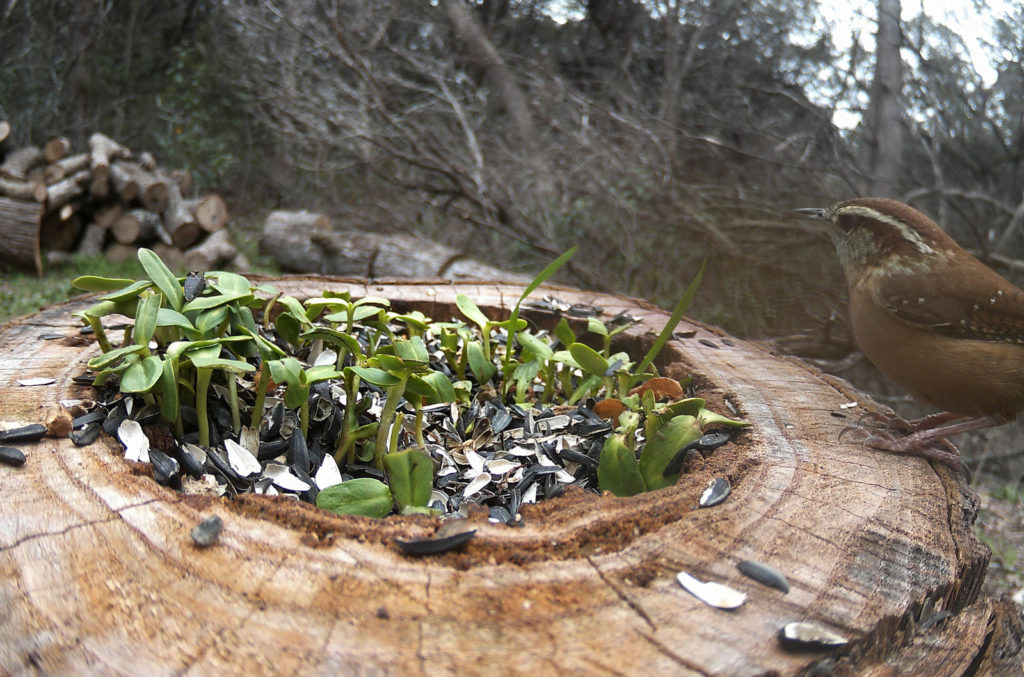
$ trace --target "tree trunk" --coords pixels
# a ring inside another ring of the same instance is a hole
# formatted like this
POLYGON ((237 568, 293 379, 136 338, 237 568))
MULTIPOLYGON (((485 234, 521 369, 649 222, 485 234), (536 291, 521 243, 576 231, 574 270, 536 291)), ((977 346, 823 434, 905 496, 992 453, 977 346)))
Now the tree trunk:
POLYGON ((43 215, 43 206, 36 202, 21 201, 0 197, 0 261, 33 271, 38 275, 42 275, 42 267, 39 242, 41 222, 43 215))
POLYGON ((898 198, 903 148, 902 106, 900 102, 902 87, 902 58, 900 54, 901 34, 900 20, 901 14, 900 0, 878 0, 878 30, 876 44, 876 63, 868 120, 870 135, 869 181, 868 192, 872 196, 898 198))
MULTIPOLYGON (((288 499, 253 496, 233 500, 181 495, 160 486, 123 460, 119 443, 105 437, 90 447, 76 448, 66 438, 21 445, 28 459, 22 468, 0 467, 5 497, 0 506, 1 671, 13 673, 138 673, 255 674, 658 674, 795 675, 835 663, 835 674, 960 674, 982 666, 995 675, 1020 666, 1021 627, 1012 604, 975 602, 990 554, 973 533, 977 499, 947 467, 838 440, 844 427, 880 407, 839 380, 702 325, 683 321, 692 338, 673 338, 663 351, 662 371, 677 378, 693 374, 699 393, 727 414, 730 402, 752 426, 669 488, 624 499, 572 490, 559 498, 523 508, 521 529, 491 524, 482 508, 469 516, 478 533, 462 550, 420 560, 400 553, 393 539, 428 536, 438 524, 426 515, 373 519, 335 516, 288 499), (778 641, 778 628, 794 620, 821 623, 853 641, 840 650, 787 650, 778 641), (748 592, 747 604, 732 613, 706 607, 674 583, 680 570, 748 592), (739 575, 737 561, 763 561, 786 573, 792 588, 787 595, 739 575), (219 544, 200 551, 190 541, 189 530, 210 514, 225 522, 219 544), (694 508, 707 483, 728 476, 734 491, 721 506, 694 508), (951 616, 933 624, 938 610, 951 616)), ((36 422, 41 407, 65 399, 94 397, 91 389, 71 382, 97 347, 75 347, 79 325, 69 314, 94 302, 86 297, 7 324, 0 333, 0 419, 7 425, 36 422), (16 379, 37 376, 56 378, 51 386, 18 387, 16 379), (65 333, 69 341, 37 341, 41 331, 65 333)), ((506 316, 523 287, 498 284, 367 283, 323 278, 269 280, 280 291, 303 298, 331 290, 390 298, 397 312, 419 310, 439 320, 456 316, 455 295, 465 293, 490 317, 506 316)), ((604 319, 623 313, 641 320, 617 338, 624 350, 641 355, 668 315, 637 300, 546 286, 535 293, 604 308, 604 319)), ((530 321, 552 329, 557 316, 529 310, 530 321)))

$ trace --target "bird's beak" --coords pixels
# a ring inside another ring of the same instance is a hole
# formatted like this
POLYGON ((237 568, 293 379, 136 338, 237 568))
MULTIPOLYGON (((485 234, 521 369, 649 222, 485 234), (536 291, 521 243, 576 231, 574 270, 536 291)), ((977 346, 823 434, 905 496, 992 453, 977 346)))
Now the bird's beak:
POLYGON ((782 214, 784 217, 795 216, 803 216, 821 219, 824 220, 828 220, 825 209, 821 208, 801 208, 788 211, 782 214))

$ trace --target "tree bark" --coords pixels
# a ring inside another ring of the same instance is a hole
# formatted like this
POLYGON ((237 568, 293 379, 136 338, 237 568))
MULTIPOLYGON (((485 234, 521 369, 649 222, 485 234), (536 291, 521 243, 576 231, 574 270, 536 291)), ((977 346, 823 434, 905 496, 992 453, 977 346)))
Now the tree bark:
POLYGON ((106 197, 109 193, 110 163, 115 159, 126 159, 131 156, 129 150, 101 133, 94 133, 89 137, 90 157, 90 169, 92 177, 90 192, 96 197, 101 199, 106 197))
POLYGON ((902 106, 900 99, 902 88, 902 58, 900 54, 901 36, 901 0, 878 0, 878 30, 876 42, 876 63, 868 119, 870 134, 869 182, 868 193, 873 196, 898 198, 903 148, 902 106))
POLYGON ((35 272, 38 276, 42 274, 42 266, 39 242, 41 222, 43 215, 43 206, 37 202, 28 202, 0 197, 0 261, 35 272))
POLYGON ((183 199, 176 183, 167 182, 168 204, 163 216, 164 227, 169 234, 174 245, 183 250, 197 242, 202 235, 202 231, 199 224, 183 199))
MULTIPOLYGON (((425 515, 372 520, 334 516, 286 499, 247 496, 233 500, 183 496, 159 486, 124 462, 119 444, 105 437, 91 447, 76 448, 65 438, 22 445, 28 459, 22 469, 0 467, 5 494, 0 509, 0 591, 6 607, 0 617, 0 671, 52 673, 168 671, 204 674, 574 674, 803 674, 825 659, 836 660, 836 675, 926 665, 928 675, 960 674, 973 666, 1019 667, 1021 630, 1009 605, 976 601, 989 554, 973 533, 975 496, 947 467, 838 440, 840 432, 860 415, 882 409, 842 381, 699 324, 683 321, 692 338, 674 338, 666 345, 662 371, 675 377, 693 375, 700 395, 727 414, 729 402, 753 426, 667 489, 623 499, 572 490, 560 498, 523 508, 521 529, 490 524, 485 509, 470 514, 478 535, 461 550, 422 560, 401 554, 393 539, 427 536, 437 524, 425 515), (734 613, 705 607, 673 582, 680 570, 746 591, 749 601, 734 613), (853 640, 842 650, 786 650, 777 639, 779 627, 794 620, 820 623, 853 640), (787 595, 743 578, 734 565, 746 558, 765 562, 786 573, 792 589, 787 595), (202 518, 216 514, 225 522, 219 544, 203 551, 193 546, 188 533, 202 518), (715 508, 694 508, 708 481, 728 476, 734 492, 715 508), (939 609, 952 614, 942 623, 927 623, 939 609)), ((78 338, 78 324, 69 314, 94 302, 87 297, 5 325, 0 334, 0 419, 7 425, 35 422, 41 405, 94 395, 71 381, 97 349, 35 339, 45 329, 78 338), (16 378, 55 377, 51 386, 20 388, 16 378)), ((443 318, 457 315, 455 296, 464 292, 490 317, 507 316, 523 287, 490 283, 378 283, 316 278, 270 280, 278 290, 302 298, 331 290, 388 297, 396 310, 443 318)), ((546 286, 535 293, 640 318, 617 339, 625 349, 641 354, 668 315, 637 300, 546 286)), ((529 310, 530 321, 551 329, 558 317, 529 310)))
POLYGON ((228 230, 220 230, 211 234, 200 244, 184 252, 184 259, 185 267, 189 270, 210 271, 227 264, 231 263, 237 254, 237 250, 231 242, 228 230))

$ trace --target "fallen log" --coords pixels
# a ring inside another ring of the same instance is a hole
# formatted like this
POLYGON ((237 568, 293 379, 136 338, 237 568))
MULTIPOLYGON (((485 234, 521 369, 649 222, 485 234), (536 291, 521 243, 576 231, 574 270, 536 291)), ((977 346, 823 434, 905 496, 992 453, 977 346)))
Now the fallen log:
POLYGON ((103 246, 107 235, 107 230, 103 227, 95 222, 91 222, 84 228, 76 250, 78 254, 89 256, 94 256, 102 254, 103 250, 103 246))
POLYGON ((128 149, 101 133, 94 133, 89 137, 91 182, 90 187, 90 193, 97 198, 105 198, 109 194, 110 164, 114 159, 126 159, 130 157, 128 149))
POLYGON ((210 235, 200 244, 185 251, 184 256, 185 267, 189 270, 210 271, 233 261, 237 254, 237 250, 231 242, 228 230, 218 230, 210 235))
POLYGON ((0 196, 0 261, 31 271, 38 275, 42 275, 42 264, 39 245, 40 229, 44 209, 41 203, 15 200, 0 196))
POLYGON ((201 227, 183 199, 176 183, 168 181, 167 185, 168 197, 168 204, 163 216, 164 227, 170 235, 172 243, 180 249, 184 250, 198 241, 202 233, 201 227))
POLYGON ((210 233, 220 230, 228 223, 228 213, 226 204, 222 197, 214 192, 199 198, 185 200, 186 207, 193 214, 196 221, 203 230, 210 233))
POLYGON ((43 155, 47 163, 53 164, 65 158, 71 147, 71 143, 67 138, 61 137, 56 137, 48 141, 43 148, 43 155))
POLYGON ((47 186, 45 182, 41 180, 31 181, 23 181, 11 179, 0 176, 0 196, 26 201, 31 201, 42 203, 46 202, 47 192, 47 186))
POLYGON ((133 209, 122 214, 110 227, 110 233, 117 242, 124 244, 144 245, 158 239, 163 229, 160 215, 154 213, 144 209, 133 209))
POLYGON ((34 146, 27 146, 8 153, 0 165, 0 176, 18 181, 28 181, 33 171, 44 164, 45 160, 42 150, 34 146))
MULTIPOLYGON (((112 189, 120 198, 126 202, 130 202, 136 199, 140 193, 140 186, 136 177, 138 172, 142 172, 141 167, 122 161, 110 163, 110 180, 112 189)), ((150 196, 150 203, 154 199, 150 196)))
POLYGON ((454 249, 408 235, 379 233, 360 230, 335 230, 327 216, 308 212, 276 211, 267 216, 260 241, 261 251, 273 257, 284 270, 295 272, 312 272, 335 275, 376 278, 385 277, 408 277, 450 279, 476 279, 501 278, 511 281, 524 280, 523 277, 474 260, 454 249))
POLYGON ((84 194, 87 186, 92 178, 90 170, 83 170, 47 187, 46 205, 48 210, 54 210, 58 209, 72 200, 84 194))

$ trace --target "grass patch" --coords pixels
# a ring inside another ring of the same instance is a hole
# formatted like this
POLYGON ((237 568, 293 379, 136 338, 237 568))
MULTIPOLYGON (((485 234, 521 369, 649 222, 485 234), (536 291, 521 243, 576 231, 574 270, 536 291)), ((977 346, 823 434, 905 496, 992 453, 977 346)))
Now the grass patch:
POLYGON ((16 317, 36 312, 43 307, 70 299, 82 293, 71 287, 70 280, 83 275, 94 275, 136 279, 143 275, 142 269, 136 258, 121 264, 113 264, 101 256, 76 256, 70 264, 49 269, 41 278, 22 272, 4 269, 0 278, 0 323, 16 317))

